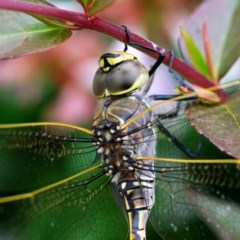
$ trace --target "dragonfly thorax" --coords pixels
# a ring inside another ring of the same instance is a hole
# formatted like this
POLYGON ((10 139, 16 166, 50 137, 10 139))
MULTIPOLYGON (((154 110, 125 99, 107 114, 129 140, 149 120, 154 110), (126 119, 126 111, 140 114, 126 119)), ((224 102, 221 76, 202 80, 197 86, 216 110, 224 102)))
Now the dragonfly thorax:
POLYGON ((140 163, 135 156, 153 155, 155 151, 154 130, 147 127, 152 120, 152 115, 150 111, 144 116, 137 119, 126 127, 123 126, 126 122, 140 112, 148 108, 148 106, 140 97, 134 96, 127 96, 123 98, 106 98, 99 100, 93 122, 92 126, 93 136, 93 140, 98 147, 98 154, 102 156, 103 162, 103 166, 106 172, 113 175, 119 171, 123 174, 135 171, 140 163))
POLYGON ((97 146, 99 146, 98 150, 98 154, 102 155, 103 163, 103 167, 107 174, 114 175, 118 172, 133 172, 134 168, 133 164, 135 164, 134 157, 134 153, 124 146, 124 141, 128 140, 128 137, 126 135, 123 140, 121 135, 121 131, 119 130, 119 126, 111 122, 103 121, 94 129, 93 134, 93 138, 97 146))

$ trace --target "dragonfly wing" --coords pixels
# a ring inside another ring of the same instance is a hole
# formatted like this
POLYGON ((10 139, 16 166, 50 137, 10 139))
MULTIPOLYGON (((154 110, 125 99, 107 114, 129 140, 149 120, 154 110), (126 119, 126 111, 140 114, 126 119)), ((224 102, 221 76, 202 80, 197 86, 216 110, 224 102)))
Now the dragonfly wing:
MULTIPOLYGON (((180 148, 173 143, 172 139, 166 136, 160 129, 156 128, 157 135, 158 133, 156 156, 159 157, 159 161, 155 161, 156 183, 155 189, 156 189, 155 203, 150 216, 151 223, 160 236, 164 239, 232 239, 240 234, 236 223, 238 221, 236 217, 239 210, 238 206, 240 201, 238 194, 240 178, 239 169, 236 165, 228 164, 223 165, 219 164, 201 164, 187 164, 189 158, 180 148), (161 161, 160 158, 179 159, 186 159, 186 164, 161 161), (222 212, 225 207, 229 209, 229 213, 232 212, 232 218, 222 212), (230 238, 224 238, 224 234, 230 238), (235 211, 230 211, 231 209, 235 209, 235 211), (212 166, 215 165, 215 170, 212 166), (220 207, 216 208, 217 204, 220 207)), ((175 138, 184 146, 186 150, 193 153, 197 153, 198 158, 205 159, 213 158, 218 159, 225 159, 230 157, 218 149, 206 139, 200 136, 187 121, 184 110, 188 102, 182 102, 180 110, 177 115, 170 118, 164 116, 160 119, 161 123, 170 133, 175 138)), ((174 111, 174 109, 166 113, 171 115, 174 111)))
POLYGON ((93 161, 96 155, 96 148, 93 144, 90 136, 87 132, 67 126, 54 126, 50 125, 26 126, 21 127, 16 125, 16 127, 6 128, 0 128, 0 232, 0 236, 4 239, 47 239, 51 236, 51 239, 116 239, 116 235, 119 239, 124 239, 128 231, 126 221, 124 217, 114 202, 109 185, 109 178, 105 176, 101 167, 98 167, 99 161, 92 166, 93 161), (124 236, 120 234, 125 227, 126 230, 124 236), (108 231, 112 225, 113 231, 108 231))
POLYGON ((52 183, 81 171, 91 166, 93 160, 96 154, 96 148, 93 144, 90 135, 78 130, 69 127, 45 125, 39 126, 30 126, 18 127, 20 125, 15 125, 16 127, 10 128, 1 128, 0 124, 0 187, 1 191, 15 191, 19 192, 24 191, 29 191, 52 183))
MULTIPOLYGON (((235 164, 203 164, 161 163, 157 160, 156 167, 157 174, 156 187, 156 198, 154 207, 151 213, 151 221, 155 229, 163 239, 194 239, 210 239, 222 239, 222 234, 216 229, 226 229, 226 222, 228 227, 224 234, 232 237, 240 233, 236 224, 237 221, 236 214, 230 217, 223 211, 227 208, 232 209, 234 205, 238 210, 237 205, 240 201, 240 198, 237 193, 240 187, 240 173, 235 164)), ((227 239, 235 239, 233 238, 224 238, 227 239)))
POLYGON ((36 239, 36 233, 39 239, 116 239, 120 240, 125 238, 127 234, 127 223, 121 212, 114 202, 106 177, 102 177, 93 182, 86 185, 86 181, 92 181, 92 177, 87 176, 86 179, 77 178, 74 182, 70 182, 64 186, 52 189, 38 195, 31 199, 27 199, 6 203, 0 205, 1 212, 0 223, 0 237, 6 239, 36 239))

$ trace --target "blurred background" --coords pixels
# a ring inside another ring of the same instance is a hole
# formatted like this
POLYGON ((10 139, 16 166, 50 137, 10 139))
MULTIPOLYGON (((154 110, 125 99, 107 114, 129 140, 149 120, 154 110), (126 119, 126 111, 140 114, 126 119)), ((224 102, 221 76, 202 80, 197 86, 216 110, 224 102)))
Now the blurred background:
MULTIPOLYGON (((96 102, 96 99, 92 92, 92 80, 98 65, 98 59, 105 52, 109 50, 123 50, 123 44, 114 40, 109 37, 97 32, 86 30, 82 30, 74 33, 68 40, 54 48, 43 52, 22 57, 18 59, 0 61, 0 123, 13 123, 39 121, 54 121, 79 124, 89 123, 90 125, 96 102)), ((101 12, 98 16, 118 25, 126 25, 129 29, 135 33, 145 37, 154 42, 167 49, 176 49, 176 43, 179 36, 179 28, 187 19, 190 14, 201 1, 199 0, 171 0, 167 1, 157 0, 117 0, 110 6, 101 12)), ((158 79, 162 79, 170 85, 156 88, 158 92, 164 93, 173 92, 172 82, 165 79, 173 78, 168 72, 167 67, 161 67, 154 77, 158 79)), ((59 1, 53 0, 49 1, 61 8, 82 12, 81 6, 73 0, 59 1)), ((153 60, 134 50, 140 61, 148 68, 153 64, 153 60)))

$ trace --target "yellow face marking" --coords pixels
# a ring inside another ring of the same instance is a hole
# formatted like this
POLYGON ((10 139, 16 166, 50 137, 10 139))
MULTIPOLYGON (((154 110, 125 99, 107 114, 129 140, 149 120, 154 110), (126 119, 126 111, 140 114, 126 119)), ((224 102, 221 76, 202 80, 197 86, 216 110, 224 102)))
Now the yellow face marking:
POLYGON ((105 67, 101 69, 105 72, 108 72, 110 69, 110 67, 105 67))
POLYGON ((107 72, 112 69, 110 68, 113 67, 120 63, 125 61, 134 60, 135 58, 136 57, 132 54, 125 52, 116 51, 114 52, 110 52, 105 54, 100 58, 99 63, 100 68, 105 72, 107 72))
POLYGON ((121 62, 127 61, 130 60, 134 60, 136 58, 133 54, 126 52, 114 51, 116 52, 111 52, 109 53, 113 55, 113 57, 108 57, 107 60, 111 66, 113 66, 120 63, 121 62))
POLYGON ((104 66, 104 59, 101 58, 99 61, 99 65, 102 69, 104 66))

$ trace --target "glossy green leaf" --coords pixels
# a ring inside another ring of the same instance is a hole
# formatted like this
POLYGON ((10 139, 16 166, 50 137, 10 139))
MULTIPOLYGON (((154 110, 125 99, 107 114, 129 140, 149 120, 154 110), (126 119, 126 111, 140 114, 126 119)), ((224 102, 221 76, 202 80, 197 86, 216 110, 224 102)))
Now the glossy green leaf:
POLYGON ((31 16, 22 13, 18 13, 10 11, 0 10, 0 18, 2 23, 0 27, 0 58, 3 59, 13 58, 21 56, 27 54, 44 50, 54 46, 60 43, 69 37, 71 33, 69 29, 63 27, 51 25, 47 25, 31 16))
POLYGON ((80 2, 84 9, 86 14, 89 16, 92 16, 101 11, 110 5, 115 1, 113 0, 78 0, 76 1, 80 2))
MULTIPOLYGON (((54 5, 45 0, 20 0, 23 2, 37 3, 38 4, 45 5, 49 6, 54 7, 54 5)), ((56 25, 54 24, 58 25, 60 22, 60 21, 52 19, 50 19, 43 17, 39 16, 35 15, 37 16, 34 15, 34 17, 46 23, 50 23, 56 25)))
MULTIPOLYGON (((189 120, 192 125, 201 133, 205 136, 218 147, 218 148, 236 158, 240 158, 240 97, 240 93, 239 88, 230 96, 228 101, 224 104, 213 106, 197 104, 192 106, 188 108, 186 112, 189 120)), ((236 87, 240 88, 239 87, 239 81, 236 81, 236 87)))
POLYGON ((187 50, 188 56, 193 67, 197 70, 203 75, 207 78, 209 79, 209 74, 206 61, 198 48, 195 44, 194 41, 187 31, 185 29, 181 28, 181 35, 182 37, 187 50))
MULTIPOLYGON (((240 2, 237 0, 228 1, 226 0, 213 0, 209 1, 204 1, 194 12, 183 26, 186 30, 191 36, 196 44, 198 49, 200 49, 204 56, 203 38, 202 33, 202 27, 205 22, 207 27, 212 51, 213 61, 214 74, 220 80, 224 75, 231 67, 240 55, 240 32, 237 27, 240 21, 240 2)), ((185 43, 181 42, 181 48, 184 49, 184 44, 185 43)), ((188 58, 185 50, 184 57, 188 58)))

